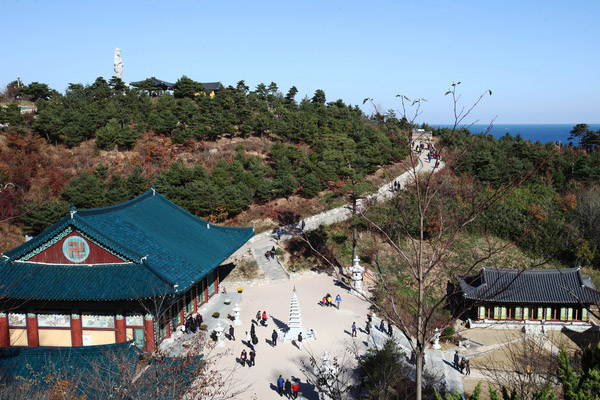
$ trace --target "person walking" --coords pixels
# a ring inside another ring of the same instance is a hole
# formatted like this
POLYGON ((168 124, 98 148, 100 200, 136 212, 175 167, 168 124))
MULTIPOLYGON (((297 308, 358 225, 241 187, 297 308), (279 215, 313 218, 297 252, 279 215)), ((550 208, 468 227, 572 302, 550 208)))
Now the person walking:
POLYGON ((245 365, 247 358, 247 354, 245 350, 246 349, 243 349, 240 357, 240 361, 243 367, 245 365))
POLYGON ((390 321, 388 319, 388 332, 387 332, 390 337, 394 336, 393 335, 393 329, 390 321))
POLYGON ((466 359, 465 367, 466 371, 466 375, 470 375, 470 359, 466 359))
POLYGON ((357 323, 353 322, 351 327, 352 331, 351 335, 352 337, 356 337, 357 335, 356 324, 357 323))
POLYGON ((365 330, 367 334, 370 334, 370 327, 371 323, 368 319, 368 321, 366 321, 365 330))
POLYGON ((277 240, 278 242, 281 238, 281 229, 279 228, 278 227, 276 232, 277 236, 277 240))
POLYGON ((454 367, 458 370, 459 359, 459 357, 460 359, 458 350, 456 350, 454 355, 453 362, 454 367))
POLYGON ((254 366, 255 364, 255 358, 256 354, 255 351, 250 351, 249 356, 249 363, 248 361, 249 366, 254 366))
POLYGON ((275 329, 273 329, 272 338, 272 345, 274 348, 277 344, 278 335, 275 329))
POLYGON ((382 319, 379 326, 379 330, 382 332, 385 332, 385 325, 383 320, 382 319))
POLYGON ((285 382, 281 375, 279 375, 277 382, 278 394, 279 392, 280 397, 282 397, 283 393, 284 382, 285 382))
POLYGON ((234 328, 231 324, 229 327, 229 332, 230 340, 235 341, 234 328))
POLYGON ((296 379, 292 385, 293 398, 296 399, 298 398, 298 393, 300 385, 299 379, 296 379))
POLYGON ((252 349, 255 350, 256 350, 256 346, 258 343, 259 342, 257 337, 255 334, 254 337, 253 335, 251 339, 252 345, 252 349))
POLYGON ((331 295, 329 294, 327 294, 327 304, 329 307, 333 305, 333 299, 331 295))
POLYGON ((301 331, 298 335, 297 341, 298 347, 301 351, 302 349, 302 343, 303 337, 302 339, 302 335, 301 331))
POLYGON ((292 394, 292 387, 291 383, 289 379, 286 379, 284 386, 285 393, 286 397, 291 398, 292 394))
POLYGON ((265 320, 266 322, 267 316, 266 311, 263 311, 262 316, 262 324, 265 325, 265 320))
POLYGON ((304 220, 302 220, 301 223, 301 231, 303 232, 305 228, 306 224, 304 220))
POLYGON ((337 294, 336 298, 335 299, 336 304, 338 311, 340 308, 341 298, 340 294, 337 294))
POLYGON ((257 310, 256 317, 256 323, 259 324, 261 319, 261 314, 260 309, 258 312, 257 310))

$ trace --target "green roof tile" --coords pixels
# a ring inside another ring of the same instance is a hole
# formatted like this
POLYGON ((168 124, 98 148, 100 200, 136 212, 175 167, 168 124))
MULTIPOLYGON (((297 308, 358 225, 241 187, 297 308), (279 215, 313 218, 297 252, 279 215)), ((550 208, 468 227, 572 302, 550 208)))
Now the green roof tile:
POLYGON ((79 210, 65 217, 28 242, 6 253, 0 263, 0 284, 8 288, 6 297, 23 299, 82 300, 112 300, 142 298, 171 293, 186 290, 209 273, 253 236, 254 228, 237 228, 214 225, 189 213, 152 190, 120 205, 88 210, 79 210), (52 265, 23 262, 18 260, 46 243, 69 227, 78 230, 102 246, 132 262, 124 264, 98 265, 88 266, 84 264, 52 265))

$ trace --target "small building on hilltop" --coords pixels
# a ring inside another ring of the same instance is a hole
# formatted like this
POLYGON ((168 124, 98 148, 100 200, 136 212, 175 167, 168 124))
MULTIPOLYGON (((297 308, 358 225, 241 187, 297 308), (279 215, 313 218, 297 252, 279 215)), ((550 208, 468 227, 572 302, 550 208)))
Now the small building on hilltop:
MULTIPOLYGON (((151 94, 156 95, 160 94, 167 91, 172 91, 175 89, 176 83, 167 82, 156 78, 153 76, 150 78, 148 78, 142 81, 130 82, 129 84, 139 89, 147 91, 151 94)), ((212 98, 217 92, 223 88, 222 82, 202 82, 201 84, 206 92, 212 98)), ((200 93, 195 93, 196 96, 200 95, 200 93)))
POLYGON ((590 307, 597 305, 600 301, 600 291, 596 290, 590 278, 583 277, 579 268, 561 269, 529 270, 506 269, 483 267, 478 275, 468 277, 458 276, 459 290, 460 294, 453 305, 460 310, 468 310, 464 316, 471 320, 471 326, 490 326, 501 322, 540 325, 548 329, 560 329, 566 324, 573 326, 580 325, 579 329, 587 329, 590 325, 590 307))
POLYGON ((156 341, 166 337, 183 321, 186 314, 194 313, 218 291, 218 266, 254 235, 254 228, 233 228, 214 225, 191 214, 151 189, 133 200, 109 207, 85 210, 72 209, 68 215, 29 241, 3 254, 0 261, 0 346, 77 346, 119 343, 132 340, 148 351, 154 351, 156 341))

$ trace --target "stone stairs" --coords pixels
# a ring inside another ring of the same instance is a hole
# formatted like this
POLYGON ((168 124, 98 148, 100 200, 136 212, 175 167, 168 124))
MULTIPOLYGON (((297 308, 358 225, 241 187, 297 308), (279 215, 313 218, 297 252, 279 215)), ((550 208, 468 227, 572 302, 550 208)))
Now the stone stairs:
POLYGON ((277 259, 277 255, 274 259, 270 257, 268 261, 264 254, 274 246, 270 246, 264 247, 252 250, 254 254, 254 257, 258 265, 264 273, 266 279, 275 281, 280 280, 288 280, 289 276, 277 259))

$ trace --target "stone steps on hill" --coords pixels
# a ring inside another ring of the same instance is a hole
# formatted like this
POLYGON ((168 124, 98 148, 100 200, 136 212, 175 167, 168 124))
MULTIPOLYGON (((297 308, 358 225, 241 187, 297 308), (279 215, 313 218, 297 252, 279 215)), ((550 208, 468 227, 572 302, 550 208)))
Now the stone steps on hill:
POLYGON ((266 252, 272 249, 273 246, 265 247, 252 250, 256 261, 258 265, 264 273, 266 279, 271 280, 288 280, 289 276, 287 273, 277 260, 272 258, 267 259, 265 256, 266 252))

